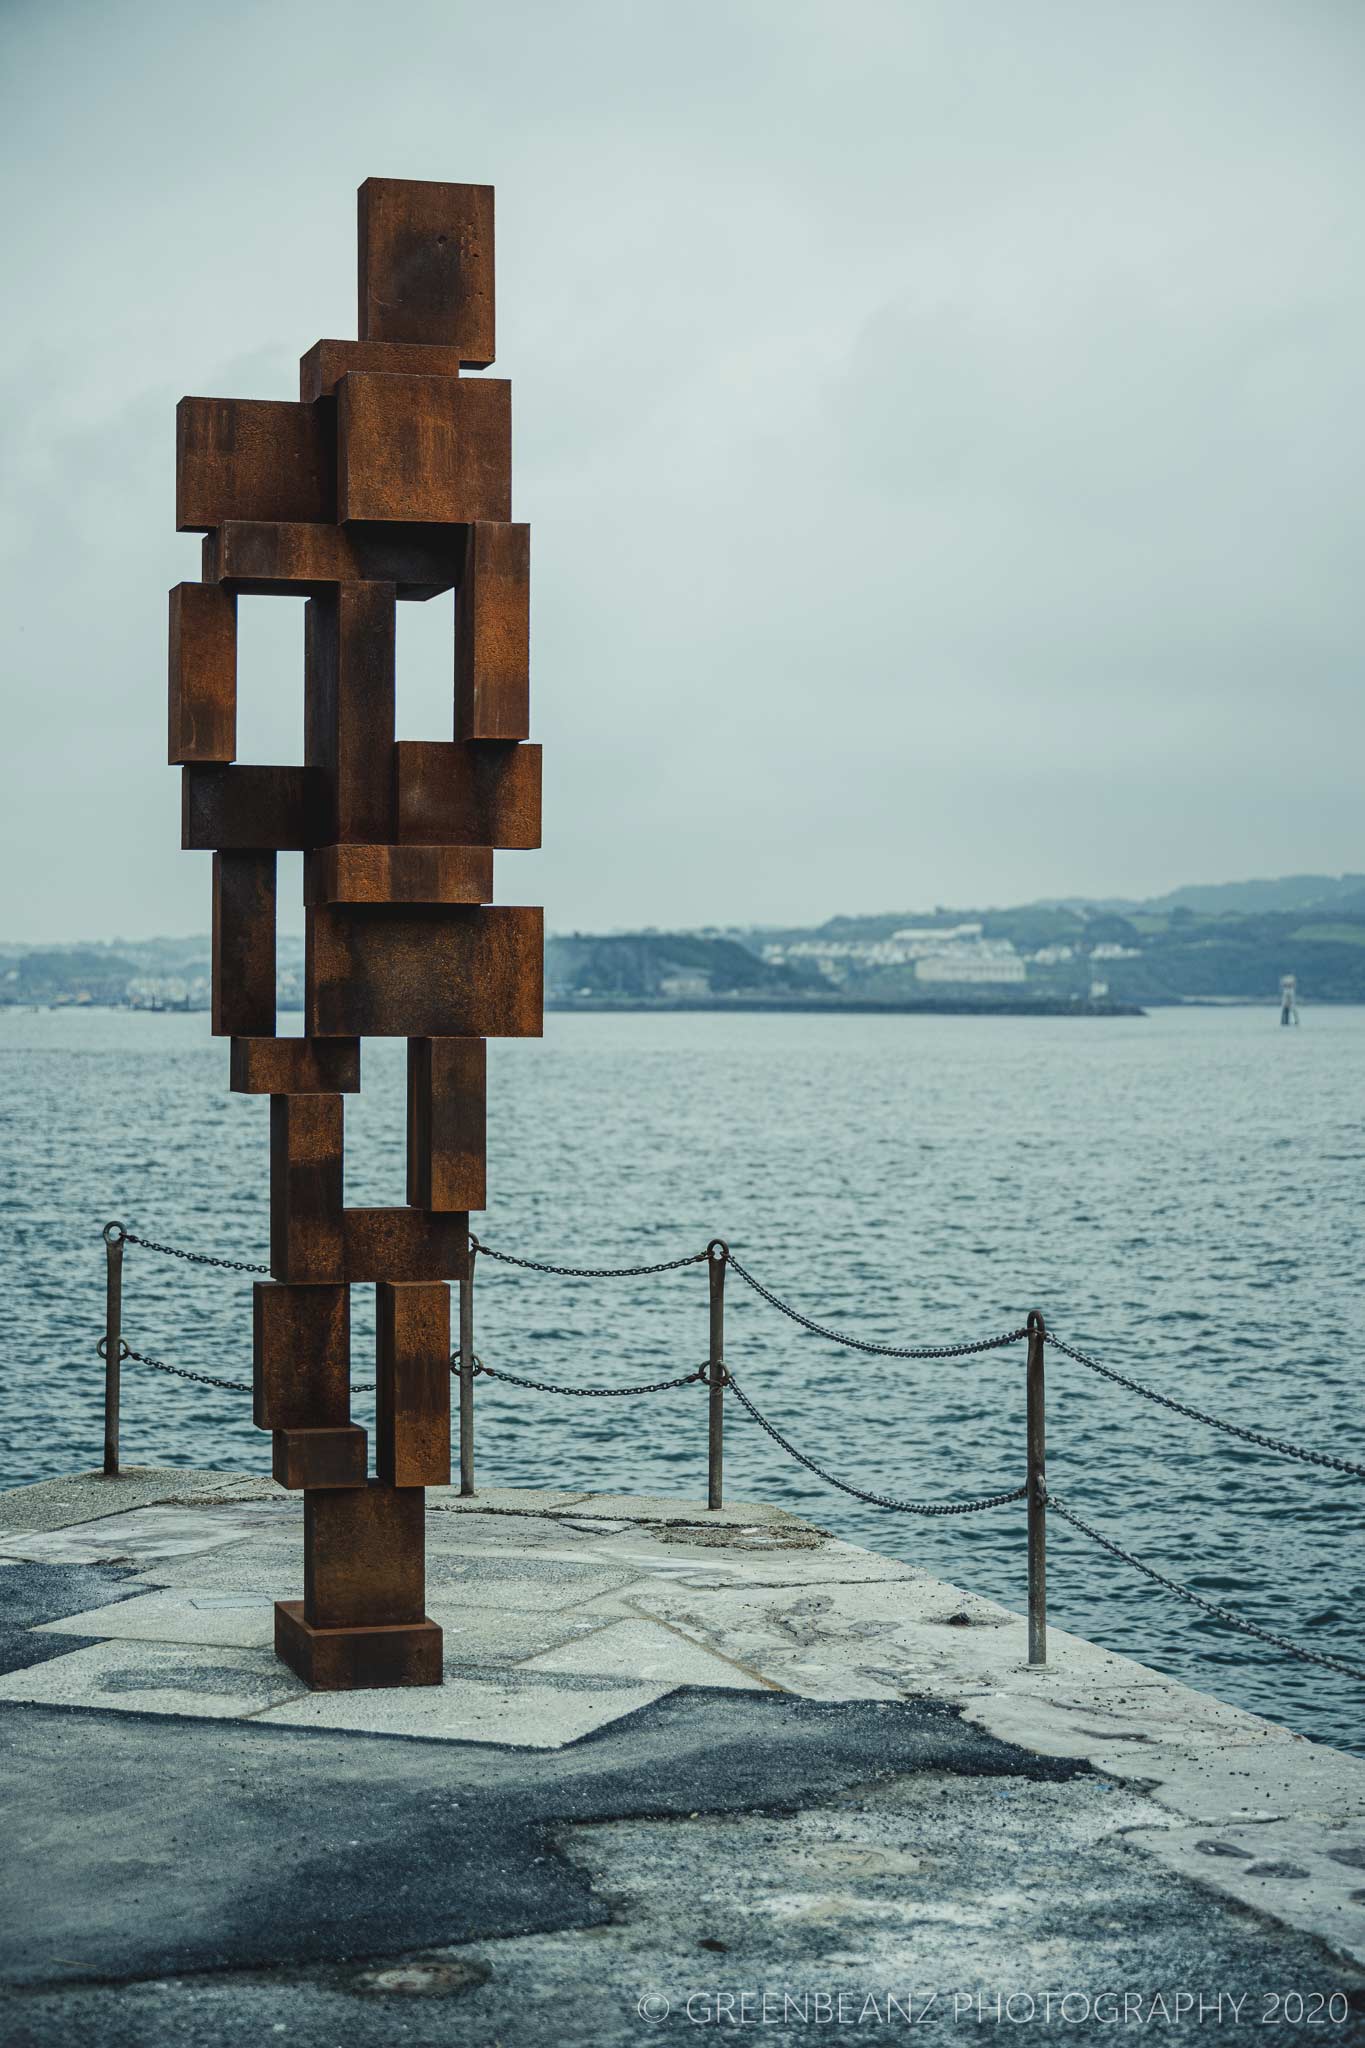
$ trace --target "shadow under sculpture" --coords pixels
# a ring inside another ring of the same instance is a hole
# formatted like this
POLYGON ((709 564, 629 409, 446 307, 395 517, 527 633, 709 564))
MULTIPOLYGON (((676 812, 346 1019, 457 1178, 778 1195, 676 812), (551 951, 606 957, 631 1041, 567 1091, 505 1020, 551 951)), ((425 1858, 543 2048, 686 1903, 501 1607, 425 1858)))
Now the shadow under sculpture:
POLYGON ((231 1088, 270 1098, 270 1281, 254 1287, 254 1422, 272 1433, 275 1479, 305 1494, 303 1600, 276 1603, 276 1652, 315 1690, 441 1683, 441 1630, 425 1615, 424 1488, 450 1483, 450 1282, 468 1272, 468 1215, 485 1204, 485 1039, 539 1034, 543 1026, 542 911, 491 905, 493 849, 540 845, 540 756, 529 734, 529 528, 510 522, 510 385, 463 375, 494 357, 493 194, 489 187, 371 179, 359 191, 359 340, 320 340, 301 360, 299 402, 185 397, 177 412, 177 529, 202 533, 202 579, 170 592, 169 762, 182 768, 184 847, 213 850, 213 1032, 231 1039, 231 1088), (305 603, 305 759, 279 767, 236 763, 237 605, 242 596, 291 596, 305 603), (407 1204, 397 1209, 347 1209, 343 1194, 343 1096, 360 1088, 360 1039, 368 1035, 408 1038, 407 1204), (456 591, 451 739, 408 743, 395 738, 395 604, 456 591), (276 869, 279 850, 305 853, 306 1035, 276 1037, 276 869), (371 1476, 366 1432, 350 1420, 349 1289, 372 1282, 378 1289, 376 1445, 371 1476))

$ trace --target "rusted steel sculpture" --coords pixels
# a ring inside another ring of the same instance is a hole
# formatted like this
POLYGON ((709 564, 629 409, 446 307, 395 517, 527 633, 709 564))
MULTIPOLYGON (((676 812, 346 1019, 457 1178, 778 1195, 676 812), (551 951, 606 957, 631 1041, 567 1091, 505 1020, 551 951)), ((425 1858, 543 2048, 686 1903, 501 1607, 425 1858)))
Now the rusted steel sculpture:
POLYGON ((425 1616, 424 1488, 450 1482, 450 1283, 468 1269, 468 1212, 485 1204, 485 1038, 542 1031, 542 912, 492 906, 492 850, 540 844, 540 752, 528 730, 528 527, 510 523, 510 385, 460 374, 494 359, 493 191, 486 187, 371 179, 359 191, 359 340, 320 340, 301 360, 299 402, 184 398, 177 416, 177 529, 203 533, 202 579, 170 592, 170 761, 183 770, 183 846, 213 850, 213 1032, 231 1039, 231 1088, 270 1097, 270 1281, 254 1287, 254 1421, 273 1433, 275 1479, 305 1494, 304 1600, 276 1604, 276 1652, 316 1690, 441 1682, 441 1630, 425 1616), (305 599, 305 747, 301 765, 236 765, 236 622, 238 597, 265 594, 305 599), (343 1195, 343 1096, 360 1088, 360 1039, 368 1034, 408 1038, 407 1207, 347 1209, 343 1195), (395 739, 395 603, 455 590, 452 738, 412 743, 395 739), (275 923, 277 852, 305 852, 306 1035, 276 1037, 275 923), (350 1421, 349 1289, 360 1282, 378 1286, 375 1477, 368 1474, 366 1433, 350 1421))

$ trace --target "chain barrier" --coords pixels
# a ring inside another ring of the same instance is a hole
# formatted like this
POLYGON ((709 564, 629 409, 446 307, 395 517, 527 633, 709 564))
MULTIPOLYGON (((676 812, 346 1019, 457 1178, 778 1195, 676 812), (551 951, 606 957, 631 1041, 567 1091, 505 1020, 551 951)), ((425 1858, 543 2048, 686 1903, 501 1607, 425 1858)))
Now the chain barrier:
MULTIPOLYGON (((120 1339, 119 1362, 132 1361, 189 1381, 232 1391, 253 1392, 252 1384, 195 1372, 139 1352, 133 1349, 120 1339)), ((350 1391, 354 1393, 375 1392, 375 1383, 366 1383, 352 1383, 350 1391)), ((97 1353, 102 1359, 106 1357, 106 1339, 100 1338, 96 1345, 97 1353)), ((458 1370, 457 1365, 452 1365, 452 1371, 458 1370)))
POLYGON ((750 1401, 731 1372, 727 1371, 727 1384, 748 1413, 784 1451, 819 1478, 856 1499, 891 1510, 926 1517, 947 1517, 980 1512, 1023 1499, 1027 1496, 1027 1485, 965 1502, 943 1504, 914 1502, 873 1493, 853 1486, 837 1478, 795 1447, 750 1401))
MULTIPOLYGON (((119 1363, 130 1360, 185 1380, 233 1391, 252 1392, 251 1384, 221 1378, 177 1367, 155 1357, 137 1352, 120 1339, 119 1350, 119 1363)), ((106 1341, 101 1337, 95 1345, 100 1358, 106 1357, 106 1341)))
POLYGON ((1290 1639, 1263 1628, 1208 1600, 1156 1570, 1102 1534, 1067 1507, 1055 1496, 1048 1494, 1047 1508, 1079 1530, 1110 1554, 1132 1567, 1152 1582, 1232 1628, 1265 1642, 1299 1659, 1365 1683, 1365 1668, 1306 1648, 1290 1639))
POLYGON ((476 1372, 486 1378, 504 1381, 524 1388, 577 1397, 616 1397, 648 1394, 703 1382, 706 1378, 706 1366, 686 1375, 657 1382, 615 1387, 583 1387, 537 1381, 476 1363, 476 1372))
POLYGON ((125 1243, 188 1262, 226 1270, 270 1276, 269 1265, 254 1264, 195 1252, 145 1239, 125 1229, 119 1223, 108 1223, 104 1228, 103 1234, 106 1242, 114 1244, 125 1243))
POLYGON ((642 1277, 671 1271, 706 1262, 709 1255, 706 1250, 667 1261, 619 1269, 576 1268, 536 1261, 499 1251, 487 1246, 471 1233, 470 1248, 481 1256, 524 1269, 564 1277, 587 1279, 642 1277))
POLYGON ((1107 1379, 1167 1409, 1215 1428, 1260 1447, 1290 1458, 1365 1479, 1365 1466, 1327 1454, 1316 1452, 1215 1417, 1126 1377, 1047 1332, 1044 1341, 1066 1356, 1107 1379))
POLYGON ((950 1359, 983 1353, 1006 1347, 1027 1337, 1026 1325, 990 1338, 943 1346, 899 1347, 853 1337, 820 1324, 784 1302, 746 1269, 731 1251, 726 1253, 727 1263, 751 1288, 771 1305, 809 1331, 831 1342, 867 1353, 910 1360, 950 1359))

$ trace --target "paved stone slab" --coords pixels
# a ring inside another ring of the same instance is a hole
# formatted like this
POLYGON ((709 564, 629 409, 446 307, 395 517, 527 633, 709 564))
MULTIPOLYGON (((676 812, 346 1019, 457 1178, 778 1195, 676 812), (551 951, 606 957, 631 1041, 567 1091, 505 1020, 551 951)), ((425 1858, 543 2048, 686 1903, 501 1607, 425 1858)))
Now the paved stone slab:
POLYGON ((595 1537, 590 1534, 581 1537, 581 1556, 641 1573, 701 1586, 727 1583, 744 1587, 795 1586, 912 1580, 921 1575, 900 1560, 883 1557, 808 1530, 804 1524, 793 1523, 789 1530, 779 1526, 736 1543, 716 1544, 713 1532, 643 1528, 595 1537))
POLYGON ((580 1491, 481 1487, 474 1496, 462 1496, 457 1486, 427 1488, 427 1509, 466 1515, 524 1515, 539 1516, 590 1498, 580 1491))
POLYGON ((81 1564, 132 1562, 146 1565, 159 1560, 185 1557, 240 1540, 260 1526, 230 1508, 198 1509, 158 1505, 46 1532, 0 1533, 0 1552, 10 1557, 41 1562, 81 1564))
POLYGON ((303 1580, 303 1542, 301 1525, 297 1535, 242 1538, 207 1551, 157 1560, 148 1564, 138 1575, 138 1591, 167 1588, 188 1592, 214 1592, 273 1599, 301 1597, 303 1580))
POLYGON ((448 1647, 444 1683, 439 1687, 411 1687, 376 1691, 304 1695, 257 1718, 272 1725, 408 1737, 432 1742, 493 1744, 504 1747, 546 1750, 559 1749, 656 1701, 669 1688, 663 1684, 626 1684, 512 1671, 498 1675, 461 1670, 452 1664, 448 1647))
POLYGON ((1183 1818, 1216 1825, 1245 1821, 1301 1821, 1314 1815, 1331 1822, 1365 1815, 1365 1760, 1297 1737, 1287 1741, 1234 1742, 1225 1746, 1189 1745, 1182 1732, 1179 1740, 1145 1746, 1138 1752, 1130 1746, 1100 1752, 1096 1763, 1148 1788, 1154 1801, 1183 1818))
POLYGON ((1174 1739, 1191 1748, 1222 1748, 1242 1743, 1269 1741, 1287 1743, 1303 1740, 1284 1727, 1153 1672, 1130 1688, 1030 1680, 1029 1673, 1021 1673, 1017 1685, 970 1696, 965 1707, 966 1716, 1004 1739, 1018 1741, 1048 1754, 1084 1757, 1101 1769, 1112 1769, 1115 1759, 1131 1758, 1134 1769, 1140 1769, 1143 1751, 1174 1739))
MULTIPOLYGON (((149 1591, 111 1605, 42 1623, 32 1632, 45 1636, 193 1644, 273 1650, 274 1600, 269 1594, 214 1591, 202 1588, 149 1591)), ((427 1612, 444 1630, 447 1658, 457 1664, 517 1664, 541 1652, 550 1651, 603 1627, 605 1618, 579 1619, 576 1607, 545 1613, 444 1601, 429 1601, 427 1612)), ((44 1650, 46 1655, 57 1655, 70 1646, 57 1641, 44 1650)))
POLYGON ((132 1467, 111 1478, 96 1470, 5 1491, 0 1497, 0 1523, 6 1531, 41 1533, 155 1504, 196 1504, 207 1499, 228 1502, 285 1497, 270 1477, 182 1467, 132 1467))
POLYGON ((1278 1824, 1135 1829, 1132 1838, 1158 1861, 1203 1885, 1211 1886, 1274 1920, 1322 1936, 1340 1953, 1365 1964, 1365 1821, 1358 1819, 1325 1825, 1320 1820, 1290 1816, 1278 1824))
POLYGON ((106 1640, 0 1678, 0 1701, 105 1710, 128 1714, 229 1718, 251 1715, 305 1691, 298 1680, 270 1652, 191 1645, 106 1640))
POLYGON ((274 1602, 267 1596, 199 1590, 195 1592, 173 1590, 142 1593, 113 1606, 77 1614, 44 1624, 40 1632, 47 1635, 263 1649, 274 1649, 274 1602))
POLYGON ((1080 1673, 1090 1688, 1160 1683, 1158 1674, 1057 1630, 1050 1635, 1051 1662, 1044 1670, 1028 1667, 1026 1622, 1007 1610, 909 1570, 894 1582, 813 1582, 803 1587, 666 1585, 654 1577, 630 1590, 629 1604, 677 1626, 714 1649, 792 1691, 814 1698, 886 1698, 930 1691, 961 1699, 1008 1682, 1044 1692, 1073 1685, 1080 1673))
POLYGON ((763 1690, 763 1680, 656 1622, 638 1620, 613 1622, 584 1634, 562 1646, 531 1658, 524 1668, 528 1670, 619 1678, 635 1678, 664 1687, 699 1685, 744 1690, 763 1690))

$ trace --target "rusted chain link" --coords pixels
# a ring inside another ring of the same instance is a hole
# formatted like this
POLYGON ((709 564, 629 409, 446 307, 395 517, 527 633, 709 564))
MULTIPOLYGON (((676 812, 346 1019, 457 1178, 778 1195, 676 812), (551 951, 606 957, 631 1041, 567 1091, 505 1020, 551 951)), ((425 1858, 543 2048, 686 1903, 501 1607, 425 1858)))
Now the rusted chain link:
POLYGON ((956 1516, 982 1511, 1026 1498, 1027 1486, 964 1502, 952 1503, 921 1503, 873 1493, 853 1486, 837 1478, 799 1450, 754 1406, 735 1379, 732 1371, 727 1371, 727 1383, 748 1413, 783 1450, 816 1476, 845 1493, 864 1502, 890 1510, 928 1517, 956 1516))
POLYGON ((481 1256, 524 1269, 558 1276, 589 1279, 641 1277, 676 1270, 708 1261, 708 1254, 706 1250, 667 1261, 626 1268, 610 1269, 577 1268, 540 1262, 502 1252, 489 1247, 471 1234, 469 1246, 481 1256))
MULTIPOLYGON (((230 1380, 177 1367, 167 1362, 134 1350, 120 1338, 119 1363, 130 1360, 185 1380, 233 1391, 253 1392, 252 1384, 230 1380)), ((366 1383, 353 1383, 350 1389, 352 1393, 375 1392, 375 1383, 366 1383)), ((106 1354, 106 1340, 100 1337, 96 1346, 99 1357, 104 1358, 106 1354)))
POLYGON ((899 1347, 854 1337, 820 1324, 784 1302, 745 1268, 732 1252, 727 1252, 727 1263, 750 1287, 771 1305, 812 1333, 836 1344, 876 1355, 913 1360, 949 1359, 982 1353, 1005 1347, 1026 1337, 1028 1329, 1024 1326, 996 1336, 957 1344, 939 1346, 899 1347))
POLYGON ((683 1376, 652 1383, 635 1384, 619 1387, 584 1387, 537 1381, 476 1363, 475 1374, 492 1379, 505 1381, 524 1388, 577 1397, 616 1397, 647 1394, 702 1382, 706 1379, 707 1366, 683 1376))
MULTIPOLYGON (((119 1363, 130 1360, 185 1380, 233 1391, 252 1392, 251 1384, 221 1378, 177 1367, 159 1359, 136 1351, 120 1338, 119 1351, 119 1363)), ((106 1356, 106 1339, 100 1338, 95 1346, 101 1359, 106 1356)))
POLYGON ((1327 1454, 1313 1451, 1218 1418, 1131 1379, 1064 1342, 1049 1331, 1044 1341, 1068 1357, 1107 1379, 1171 1411, 1200 1422, 1272 1452, 1307 1463, 1339 1471, 1365 1480, 1365 1466, 1327 1454))
POLYGON ((190 1251, 146 1239, 124 1229, 121 1224, 112 1222, 105 1225, 103 1234, 107 1243, 128 1243, 153 1252, 185 1261, 221 1269, 270 1276, 270 1267, 190 1251), (111 1237, 110 1232, 118 1232, 117 1236, 111 1237))
POLYGON ((1303 1661, 1318 1665, 1350 1678, 1365 1682, 1365 1668, 1306 1648, 1290 1639, 1263 1628, 1208 1600, 1156 1570, 1102 1534, 1050 1494, 1047 1499, 1048 1507, 1110 1554, 1131 1566, 1145 1577, 1182 1600, 1204 1611, 1231 1628, 1259 1639, 1303 1661))

